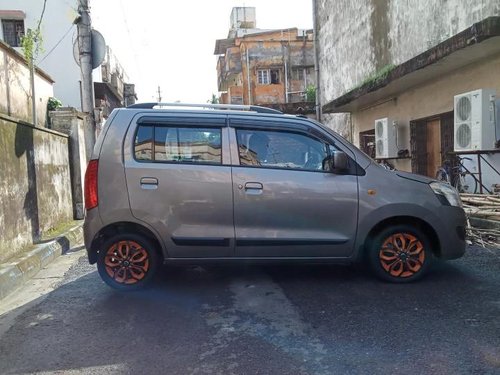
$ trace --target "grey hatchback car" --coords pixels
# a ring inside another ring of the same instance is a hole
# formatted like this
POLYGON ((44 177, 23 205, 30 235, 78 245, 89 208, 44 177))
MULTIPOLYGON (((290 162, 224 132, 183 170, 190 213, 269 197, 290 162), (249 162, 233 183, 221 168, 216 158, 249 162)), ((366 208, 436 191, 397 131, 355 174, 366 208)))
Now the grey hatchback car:
POLYGON ((312 120, 256 106, 202 105, 175 106, 158 103, 146 103, 113 110, 98 138, 85 175, 85 211, 84 236, 90 264, 95 263, 103 280, 112 287, 127 290, 137 289, 149 283, 162 263, 238 262, 287 261, 346 263, 366 261, 376 276, 391 282, 410 282, 423 277, 435 259, 453 259, 464 255, 466 218, 457 191, 449 185, 418 175, 383 168, 353 145, 328 128, 312 120))

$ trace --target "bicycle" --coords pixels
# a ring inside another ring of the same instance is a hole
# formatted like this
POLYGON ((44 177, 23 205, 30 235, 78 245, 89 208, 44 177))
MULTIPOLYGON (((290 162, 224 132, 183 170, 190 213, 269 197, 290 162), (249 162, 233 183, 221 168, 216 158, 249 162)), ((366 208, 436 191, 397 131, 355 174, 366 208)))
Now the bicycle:
POLYGON ((453 186, 461 193, 465 192, 469 192, 474 194, 477 193, 478 186, 478 182, 476 178, 472 172, 471 172, 464 166, 463 161, 466 160, 472 161, 472 159, 467 157, 459 158, 459 166, 455 167, 456 171, 456 175, 455 177, 453 186))
POLYGON ((440 181, 446 182, 452 185, 460 193, 477 193, 478 181, 474 174, 467 169, 463 164, 464 160, 472 160, 471 158, 465 157, 457 158, 458 165, 452 167, 450 161, 446 160, 442 166, 438 168, 435 178, 440 181))

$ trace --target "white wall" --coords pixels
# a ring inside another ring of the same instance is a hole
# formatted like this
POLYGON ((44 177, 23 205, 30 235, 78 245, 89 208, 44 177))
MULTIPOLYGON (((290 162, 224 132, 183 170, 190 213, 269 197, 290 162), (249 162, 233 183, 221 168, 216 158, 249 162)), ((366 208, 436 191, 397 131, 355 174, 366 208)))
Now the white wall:
MULTIPOLYGON (((0 44, 0 113, 7 114, 18 119, 31 123, 33 123, 32 114, 32 109, 30 71, 26 62, 22 57, 4 44, 0 44)), ((53 96, 53 89, 52 82, 42 75, 37 71, 35 75, 35 99, 38 121, 37 126, 45 126, 48 99, 53 96)))
MULTIPOLYGON (((63 106, 70 106, 81 109, 80 90, 80 69, 73 57, 73 41, 76 37, 76 25, 71 26, 77 15, 77 0, 47 0, 46 8, 41 27, 44 51, 40 55, 35 64, 44 70, 55 80, 54 89, 54 96, 63 102, 63 106), (72 27, 70 31, 54 50, 50 52, 67 32, 72 27)), ((0 0, 0 10, 22 10, 26 13, 25 28, 35 29, 42 11, 43 1, 0 0)), ((0 26, 0 38, 3 38, 2 31, 0 26)))

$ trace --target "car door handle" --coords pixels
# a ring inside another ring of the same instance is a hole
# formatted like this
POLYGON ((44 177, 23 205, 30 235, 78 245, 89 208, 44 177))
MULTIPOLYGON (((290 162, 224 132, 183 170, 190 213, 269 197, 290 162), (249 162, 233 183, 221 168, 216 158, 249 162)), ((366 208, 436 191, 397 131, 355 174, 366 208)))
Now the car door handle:
POLYGON ((262 190, 263 188, 263 187, 262 183, 256 182, 249 182, 245 183, 245 190, 262 190))
POLYGON ((157 189, 158 185, 158 179, 153 177, 144 177, 140 179, 141 188, 145 189, 149 189, 149 190, 153 189, 157 189))

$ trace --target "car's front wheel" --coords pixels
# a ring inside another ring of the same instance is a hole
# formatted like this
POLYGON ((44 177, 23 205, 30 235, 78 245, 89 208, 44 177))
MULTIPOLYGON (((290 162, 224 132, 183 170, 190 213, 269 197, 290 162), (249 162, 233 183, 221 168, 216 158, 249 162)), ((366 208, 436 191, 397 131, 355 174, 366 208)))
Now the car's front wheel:
POLYGON ((153 243, 148 239, 140 235, 134 234, 117 234, 104 242, 100 249, 97 263, 98 271, 104 282, 115 289, 124 290, 134 290, 142 288, 150 282, 156 273, 159 263, 159 257, 153 243))
POLYGON ((368 245, 368 258, 371 268, 376 276, 384 280, 396 283, 403 283, 418 280, 426 274, 433 260, 433 254, 431 248, 430 242, 422 231, 409 225, 398 225, 385 228, 376 235, 368 245))

